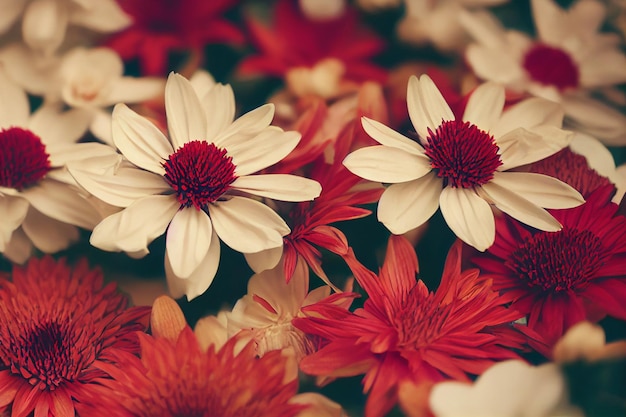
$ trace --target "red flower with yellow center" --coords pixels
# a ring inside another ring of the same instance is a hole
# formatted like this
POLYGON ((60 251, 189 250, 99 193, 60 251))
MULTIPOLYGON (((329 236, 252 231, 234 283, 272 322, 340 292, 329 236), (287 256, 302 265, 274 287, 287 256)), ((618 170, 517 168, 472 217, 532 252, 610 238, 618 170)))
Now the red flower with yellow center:
POLYGON ((134 332, 146 329, 148 308, 127 308, 127 299, 116 291, 114 283, 104 286, 101 271, 89 269, 85 260, 81 261, 72 269, 62 260, 57 262, 49 256, 39 260, 33 259, 24 267, 15 267, 11 279, 0 277, 0 413, 10 409, 13 417, 24 417, 29 415, 62 417, 73 416, 90 400, 91 394, 108 375, 96 366, 100 363, 107 363, 115 368, 117 355, 124 352, 137 353, 138 347, 134 332))
POLYGON ((417 260, 412 246, 403 237, 391 236, 385 261, 378 277, 354 259, 349 264, 357 280, 369 296, 363 307, 351 313, 331 305, 318 305, 302 308, 310 317, 293 320, 293 324, 307 333, 320 336, 325 343, 319 351, 303 359, 300 364, 302 370, 310 374, 339 377, 364 374, 364 391, 369 393, 365 411, 365 417, 380 417, 392 408, 398 398, 398 388, 401 382, 427 383, 448 379, 469 380, 468 374, 478 375, 498 360, 518 357, 510 348, 519 347, 519 338, 505 325, 521 317, 517 312, 504 306, 506 301, 491 289, 490 280, 479 275, 476 269, 460 272, 461 252, 460 242, 455 245, 448 256, 439 290, 430 293, 422 281, 416 281, 415 276, 418 271, 417 260))

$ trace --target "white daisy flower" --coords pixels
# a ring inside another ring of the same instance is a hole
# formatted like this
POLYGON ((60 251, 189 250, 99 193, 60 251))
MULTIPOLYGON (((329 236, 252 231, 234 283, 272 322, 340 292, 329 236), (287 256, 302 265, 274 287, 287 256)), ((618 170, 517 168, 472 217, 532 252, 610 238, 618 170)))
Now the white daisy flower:
POLYGON ((381 197, 378 208, 378 218, 393 234, 402 234, 421 225, 429 219, 439 207, 450 228, 460 239, 482 251, 490 247, 495 238, 495 223, 491 205, 532 227, 548 231, 560 230, 561 226, 544 208, 566 208, 579 205, 584 201, 581 195, 565 183, 545 175, 508 171, 513 168, 544 158, 558 151, 568 144, 571 134, 560 129, 563 115, 558 104, 546 100, 535 98, 524 101, 503 113, 504 88, 498 84, 488 83, 478 86, 469 99, 462 120, 457 120, 432 80, 424 74, 419 80, 414 75, 409 81, 407 97, 408 110, 413 125, 419 137, 418 143, 371 119, 363 118, 362 123, 366 132, 382 145, 359 149, 346 157, 343 164, 351 171, 364 179, 390 184, 381 197))
POLYGON ((0 252, 10 259, 19 263, 23 262, 30 256, 33 246, 46 253, 53 253, 66 248, 80 236, 76 226, 92 229, 101 219, 96 209, 90 204, 64 168, 65 163, 97 155, 100 149, 94 144, 76 144, 88 122, 88 115, 80 111, 61 112, 57 107, 44 106, 31 115, 27 95, 21 88, 11 82, 0 66, 0 166, 0 243, 0 252))
POLYGON ((611 87, 626 82, 626 56, 620 49, 619 36, 598 32, 606 16, 606 6, 595 0, 578 0, 569 10, 563 10, 551 0, 531 0, 532 10, 538 38, 533 39, 524 33, 512 30, 505 30, 493 17, 486 14, 462 13, 460 21, 477 42, 467 47, 466 58, 475 73, 483 79, 501 83, 511 90, 528 93, 562 103, 568 122, 574 127, 597 137, 610 145, 623 145, 626 138, 626 117, 617 110, 590 96, 590 92, 611 87))
POLYGON ((21 16, 22 23, 22 33, 24 42, 32 49, 47 55, 52 55, 57 48, 63 43, 67 27, 73 25, 84 27, 102 33, 108 33, 121 30, 131 23, 130 17, 124 13, 115 0, 0 0, 0 34, 6 33, 21 16))
POLYGON ((114 143, 130 164, 121 164, 112 176, 87 164, 73 164, 68 168, 81 186, 107 203, 125 208, 120 212, 106 218, 92 232, 91 243, 102 250, 147 253, 147 245, 167 230, 165 264, 169 288, 173 296, 179 297, 185 294, 191 299, 201 294, 208 288, 216 273, 220 255, 220 240, 235 250, 247 254, 283 246, 282 237, 291 231, 279 215, 250 195, 289 201, 309 201, 319 195, 322 187, 315 181, 287 174, 267 174, 251 175, 277 162, 289 153, 300 141, 300 134, 269 125, 273 117, 273 105, 265 105, 248 113, 234 121, 235 109, 234 95, 230 86, 217 84, 200 98, 190 82, 180 75, 172 73, 166 82, 165 97, 169 139, 154 125, 121 103, 114 108, 112 130, 114 143))

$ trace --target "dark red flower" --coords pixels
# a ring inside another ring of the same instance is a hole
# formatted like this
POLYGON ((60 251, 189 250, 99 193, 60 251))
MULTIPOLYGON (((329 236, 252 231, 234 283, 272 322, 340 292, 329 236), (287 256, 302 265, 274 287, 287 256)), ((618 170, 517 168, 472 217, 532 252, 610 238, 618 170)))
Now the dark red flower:
POLYGON ((598 321, 607 314, 622 319, 626 319, 626 229, 626 217, 616 215, 618 206, 610 201, 614 188, 611 184, 600 188, 589 195, 585 204, 571 209, 549 211, 563 225, 562 230, 555 232, 544 232, 528 228, 506 216, 497 219, 495 244, 485 253, 474 257, 473 261, 484 273, 493 277, 493 286, 513 302, 511 306, 527 316, 528 328, 542 338, 549 348, 573 325, 582 320, 598 321))
POLYGON ((252 41, 259 50, 259 54, 245 58, 240 67, 241 74, 263 74, 282 78, 286 76, 288 71, 297 68, 311 68, 325 60, 332 59, 338 61, 343 67, 343 79, 359 82, 370 80, 381 82, 386 80, 386 72, 372 62, 372 58, 383 49, 384 43, 380 38, 360 26, 357 10, 350 8, 341 16, 334 20, 314 21, 307 19, 301 12, 295 0, 280 0, 276 3, 272 28, 268 28, 254 19, 248 20, 252 41))
POLYGON ((407 240, 399 236, 391 236, 385 262, 378 276, 364 267, 354 259, 349 262, 356 279, 369 296, 363 307, 351 313, 335 306, 323 304, 302 308, 309 317, 292 320, 293 324, 307 333, 321 337, 326 343, 320 350, 302 360, 300 366, 305 373, 337 377, 364 374, 364 392, 369 392, 365 412, 365 417, 380 417, 392 408, 398 398, 398 387, 403 382, 424 383, 448 379, 469 380, 468 374, 478 375, 496 361, 517 357, 510 347, 521 347, 515 333, 507 325, 521 316, 517 312, 504 306, 506 300, 492 290, 490 280, 474 269, 461 272, 461 245, 457 242, 448 256, 440 286, 435 293, 429 292, 423 282, 415 279, 418 268, 415 252, 407 240))
POLYGON ((57 262, 50 257, 31 259, 25 267, 14 267, 12 279, 0 278, 0 413, 10 409, 13 417, 24 417, 30 415, 63 417, 74 416, 88 401, 93 391, 109 376, 96 366, 100 363, 107 363, 114 368, 119 352, 136 353, 139 347, 134 332, 146 329, 149 308, 127 308, 128 299, 118 292, 114 284, 103 286, 102 273, 98 270, 90 270, 85 260, 79 261, 73 269, 63 260, 57 262))
POLYGON ((223 17, 224 13, 238 4, 237 0, 121 0, 120 5, 133 19, 133 24, 128 28, 108 39, 108 46, 116 50, 124 60, 139 57, 144 75, 165 75, 167 70, 168 54, 173 51, 194 51, 201 54, 204 46, 211 43, 242 43, 244 39, 240 29, 223 17))

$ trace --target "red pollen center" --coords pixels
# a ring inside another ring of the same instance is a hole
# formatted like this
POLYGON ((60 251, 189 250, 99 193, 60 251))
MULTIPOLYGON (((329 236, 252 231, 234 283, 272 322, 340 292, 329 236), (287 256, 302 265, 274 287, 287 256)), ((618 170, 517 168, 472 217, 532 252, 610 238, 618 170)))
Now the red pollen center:
POLYGON ((428 144, 424 147, 425 153, 431 160, 431 165, 439 177, 444 179, 445 184, 455 188, 471 188, 485 184, 493 178, 493 174, 502 163, 498 153, 499 149, 492 136, 471 123, 455 120, 443 122, 433 133, 429 128, 428 144))
POLYGON ((587 230, 564 229, 558 232, 540 232, 524 240, 506 262, 507 267, 516 273, 522 281, 527 283, 528 287, 542 291, 559 292, 577 288, 578 286, 585 285, 602 265, 603 261, 602 240, 587 230))
POLYGON ((232 157, 227 156, 227 151, 211 143, 196 140, 187 143, 170 156, 168 160, 163 163, 166 172, 164 178, 176 193, 177 198, 182 207, 194 207, 199 210, 205 209, 207 205, 216 201, 226 192, 237 177, 235 173, 235 166, 232 162, 232 157))
POLYGON ((0 186, 21 190, 36 183, 45 177, 50 170, 50 164, 49 155, 46 151, 46 148, 39 137, 29 130, 16 127, 0 130, 0 186))
POLYGON ((568 88, 576 88, 579 84, 579 72, 578 67, 570 55, 560 49, 543 44, 536 44, 527 52, 524 58, 523 66, 529 74, 532 79, 544 85, 553 86, 562 91, 568 88))

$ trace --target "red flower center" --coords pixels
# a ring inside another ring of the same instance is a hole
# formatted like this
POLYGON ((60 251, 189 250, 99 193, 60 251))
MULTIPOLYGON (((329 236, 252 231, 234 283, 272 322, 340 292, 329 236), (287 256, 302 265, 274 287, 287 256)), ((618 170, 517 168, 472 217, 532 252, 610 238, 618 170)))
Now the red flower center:
POLYGON ((565 228, 558 232, 540 232, 526 239, 510 256, 506 263, 507 267, 518 274, 520 279, 530 287, 543 291, 560 292, 575 288, 586 283, 603 264, 603 249, 601 240, 588 230, 578 230, 565 228))
POLYGON ((579 84, 579 71, 577 65, 568 53, 563 50, 542 44, 536 44, 527 52, 524 58, 523 66, 529 74, 533 80, 545 85, 554 86, 562 91, 568 88, 576 88, 579 84))
POLYGON ((228 190, 230 185, 237 177, 235 173, 235 166, 232 162, 232 157, 228 156, 226 150, 205 141, 191 141, 176 151, 163 165, 166 171, 164 178, 176 193, 178 200, 182 207, 194 207, 199 210, 203 210, 207 205, 216 201, 228 190))
POLYGON ((428 143, 425 147, 425 153, 431 160, 431 167, 436 170, 438 176, 444 179, 445 184, 455 188, 470 188, 482 185, 488 182, 493 178, 493 174, 502 163, 498 154, 499 149, 492 136, 471 123, 455 120, 443 122, 433 133, 429 128, 428 143))
POLYGON ((29 130, 16 127, 0 130, 0 186, 21 190, 36 183, 45 177, 50 170, 49 154, 46 152, 46 148, 39 137, 29 130))

